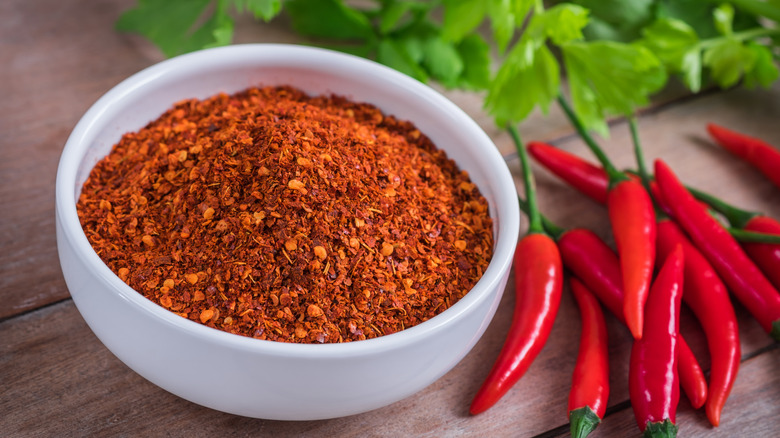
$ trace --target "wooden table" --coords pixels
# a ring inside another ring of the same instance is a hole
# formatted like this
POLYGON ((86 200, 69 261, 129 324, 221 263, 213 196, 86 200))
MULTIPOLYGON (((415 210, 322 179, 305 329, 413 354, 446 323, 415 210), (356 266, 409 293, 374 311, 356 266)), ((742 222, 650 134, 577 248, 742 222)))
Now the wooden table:
MULTIPOLYGON (((335 436, 515 436, 568 436, 566 409, 571 374, 577 351, 579 316, 570 294, 566 291, 550 340, 524 378, 494 408, 479 416, 468 416, 467 406, 498 352, 510 322, 514 297, 507 292, 490 327, 469 355, 449 373, 420 393, 381 409, 352 417, 310 422, 279 422, 238 417, 201 407, 170 394, 141 378, 114 357, 91 332, 71 301, 58 264, 54 226, 54 182, 59 155, 69 133, 86 109, 102 94, 129 75, 163 58, 142 39, 114 32, 113 21, 134 1, 116 0, 93 1, 7 0, 0 2, 0 90, 0 248, 0 435, 7 436, 335 436)), ((780 217, 780 191, 754 170, 711 144, 703 127, 712 120, 780 144, 780 86, 771 90, 714 92, 683 98, 668 98, 642 114, 640 124, 648 161, 662 156, 687 184, 713 192, 734 203, 780 217)), ((702 410, 694 410, 683 396, 677 417, 681 436, 776 436, 780 430, 780 349, 738 303, 743 363, 718 429, 710 427, 702 410)), ((605 210, 567 187, 542 169, 535 168, 543 212, 560 225, 589 227, 611 242, 605 210)), ((627 392, 628 355, 631 342, 629 334, 609 315, 612 390, 607 417, 594 436, 638 436, 627 392)), ((581 155, 591 157, 559 112, 546 116, 535 114, 520 127, 526 139, 545 140, 581 155)), ((518 161, 508 136, 496 129, 481 109, 481 96, 459 92, 445 93, 479 122, 501 150, 515 175, 519 176, 518 161)), ((241 20, 237 27, 237 42, 297 42, 282 23, 264 26, 241 20)), ((633 165, 626 123, 617 121, 603 146, 620 167, 633 165)), ((688 310, 684 310, 683 332, 706 370, 709 362, 703 335, 688 310)))

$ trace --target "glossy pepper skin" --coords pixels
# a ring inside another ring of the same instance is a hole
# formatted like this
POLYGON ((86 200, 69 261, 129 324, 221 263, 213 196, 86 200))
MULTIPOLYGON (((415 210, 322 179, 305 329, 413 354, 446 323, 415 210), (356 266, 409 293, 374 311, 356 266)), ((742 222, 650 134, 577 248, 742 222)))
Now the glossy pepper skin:
MULTIPOLYGON (((749 256, 762 271, 770 281, 776 289, 780 290, 780 245, 776 244, 762 243, 742 243, 742 246, 749 256)), ((768 216, 755 216, 748 221, 744 228, 745 230, 780 235, 780 222, 768 216)))
POLYGON ((606 205, 609 182, 605 171, 601 167, 586 161, 571 153, 542 142, 529 142, 527 148, 530 155, 546 168, 582 193, 599 203, 606 205))
POLYGON ((690 238, 693 243, 708 260, 730 290, 775 340, 780 340, 780 294, 747 255, 737 242, 720 223, 709 214, 706 210, 683 186, 669 167, 662 160, 656 160, 655 173, 658 187, 665 204, 670 210, 673 217, 690 238))
POLYGON ((707 124, 707 129, 711 136, 724 148, 735 155, 743 159, 754 166, 772 181, 776 186, 780 187, 780 152, 769 144, 757 138, 751 137, 731 130, 713 123, 707 124))
POLYGON ((610 185, 607 172, 602 168, 589 163, 574 155, 540 142, 531 142, 529 146, 529 154, 551 171, 583 193, 595 200, 606 205, 608 210, 613 233, 620 257, 620 261, 625 292, 623 310, 627 326, 635 338, 641 338, 644 321, 643 310, 653 272, 655 255, 655 215, 652 200, 640 181, 630 177, 610 185))
POLYGON ((632 347, 629 370, 629 392, 631 403, 639 429, 647 436, 676 436, 676 411, 679 400, 679 386, 677 364, 679 346, 678 342, 680 305, 683 293, 683 279, 684 257, 682 247, 678 246, 671 253, 662 266, 649 294, 646 309, 647 319, 654 321, 647 328, 642 339, 636 340, 632 347))
POLYGON ((609 394, 609 370, 607 329, 601 306, 595 296, 576 278, 572 277, 570 281, 570 288, 578 305, 581 317, 581 331, 578 355, 573 374, 568 406, 572 438, 584 438, 596 427, 604 416, 609 394))
POLYGON ((512 321, 507 338, 501 351, 486 379, 473 399, 470 409, 471 415, 483 412, 495 404, 523 375, 542 349, 551 331, 560 303, 563 284, 563 268, 559 252, 555 242, 549 236, 539 233, 533 233, 525 236, 518 244, 514 258, 515 280, 515 308, 512 321))
POLYGON ((741 355, 741 351, 737 319, 726 288, 708 261, 690 241, 676 223, 668 218, 658 223, 658 240, 657 244, 658 260, 665 260, 677 246, 682 247, 685 259, 684 274, 684 291, 682 299, 692 310, 701 324, 707 338, 711 361, 708 394, 705 411, 709 420, 714 427, 719 425, 721 412, 738 373, 741 355))
MULTIPOLYGON (((600 237, 590 230, 584 229, 572 229, 561 234, 557 240, 564 266, 587 287, 612 314, 625 325, 625 320, 623 316, 623 294, 621 273, 617 255, 600 237)), ((683 371, 680 375, 680 383, 687 397, 695 409, 701 407, 707 398, 707 382, 702 370, 695 357, 692 353, 688 355, 681 355, 679 365, 683 371)), ((681 335, 679 341, 681 345, 685 343, 685 350, 690 351, 681 335)))
POLYGON ((626 323, 635 339, 642 338, 644 323, 644 308, 652 277, 655 259, 656 221, 652 200, 641 182, 631 179, 619 182, 611 187, 607 195, 607 207, 620 260, 625 295, 623 307, 626 323))

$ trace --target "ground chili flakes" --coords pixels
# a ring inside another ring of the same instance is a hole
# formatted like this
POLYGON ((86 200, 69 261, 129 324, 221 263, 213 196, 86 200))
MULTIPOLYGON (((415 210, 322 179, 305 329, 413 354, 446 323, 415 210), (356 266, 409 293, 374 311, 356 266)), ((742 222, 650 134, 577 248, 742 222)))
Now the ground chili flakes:
POLYGON ((433 317, 463 297, 482 275, 492 255, 492 225, 486 201, 466 174, 411 123, 383 115, 376 107, 335 96, 310 97, 295 88, 283 87, 252 88, 234 95, 220 94, 205 100, 184 100, 138 132, 125 134, 109 155, 94 167, 82 190, 77 207, 82 227, 99 256, 121 279, 148 298, 183 317, 235 334, 276 341, 318 343, 360 340, 397 332, 433 317))

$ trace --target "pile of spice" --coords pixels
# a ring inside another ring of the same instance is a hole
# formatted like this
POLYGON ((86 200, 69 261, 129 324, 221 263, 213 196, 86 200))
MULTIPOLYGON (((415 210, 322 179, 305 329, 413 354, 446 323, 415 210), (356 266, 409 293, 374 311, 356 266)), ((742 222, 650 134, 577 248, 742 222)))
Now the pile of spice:
POLYGON ((77 206, 82 227, 97 254, 126 283, 151 300, 181 316, 227 332, 268 340, 305 343, 347 342, 391 334, 420 323, 444 311, 465 295, 482 275, 492 256, 493 237, 487 202, 467 175, 411 123, 382 114, 377 107, 336 96, 311 97, 293 87, 252 88, 234 95, 220 94, 204 100, 184 100, 137 132, 125 134, 109 154, 95 166, 84 185, 77 206))

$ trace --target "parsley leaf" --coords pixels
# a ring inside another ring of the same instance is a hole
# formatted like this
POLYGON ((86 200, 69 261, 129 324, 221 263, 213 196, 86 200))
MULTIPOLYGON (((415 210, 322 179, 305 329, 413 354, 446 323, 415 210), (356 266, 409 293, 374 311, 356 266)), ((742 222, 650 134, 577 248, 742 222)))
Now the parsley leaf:
POLYGON ((159 47, 165 56, 170 57, 207 47, 228 44, 232 38, 233 28, 233 22, 226 12, 226 1, 219 1, 212 15, 199 27, 194 27, 196 22, 206 13, 207 7, 213 2, 210 0, 139 0, 136 7, 123 13, 116 23, 117 30, 129 32, 137 32, 150 40, 159 47))
POLYGON ((636 42, 645 47, 655 54, 663 63, 669 72, 675 74, 681 74, 686 85, 694 92, 699 91, 701 84, 701 64, 699 38, 694 29, 680 20, 668 18, 661 18, 642 30, 642 38, 636 42))
POLYGON ((702 59, 704 66, 709 67, 712 79, 722 88, 727 88, 736 84, 739 80, 743 73, 752 70, 756 55, 753 51, 747 48, 739 41, 732 38, 719 41, 704 51, 702 59))
POLYGON ((458 42, 471 33, 481 24, 487 12, 487 3, 483 0, 444 0, 444 11, 442 29, 442 39, 458 42))
POLYGON ((471 34, 462 39, 457 46, 457 50, 462 60, 463 66, 463 71, 458 83, 458 86, 468 89, 479 90, 486 89, 490 83, 491 73, 490 68, 491 62, 489 45, 479 34, 471 34))
POLYGON ((282 7, 281 0, 232 0, 239 14, 245 10, 251 11, 256 19, 260 19, 267 22, 277 16, 280 12, 282 7))
POLYGON ((407 45, 402 44, 390 38, 385 38, 379 42, 377 50, 377 61, 387 66, 397 70, 423 82, 428 81, 428 74, 421 68, 407 45))
POLYGON ((744 78, 744 83, 747 88, 754 88, 758 85, 767 88, 780 76, 780 72, 774 61, 773 55, 770 49, 754 42, 747 42, 747 48, 753 52, 755 57, 753 68, 746 72, 744 78))
POLYGON ((637 107, 649 104, 648 97, 666 84, 666 72, 659 60, 646 48, 639 46, 606 41, 583 42, 573 41, 561 46, 569 80, 569 87, 574 108, 587 128, 595 130, 603 136, 608 136, 608 130, 605 120, 608 114, 631 115, 637 107))
POLYGON ((291 19, 293 28, 301 35, 318 38, 348 40, 366 40, 374 37, 373 28, 368 18, 358 10, 348 7, 340 0, 288 0, 284 5, 291 19))
POLYGON ((559 95, 560 77, 560 68, 558 62, 547 47, 539 44, 531 38, 521 38, 520 42, 513 47, 497 73, 488 91, 485 101, 485 107, 495 119, 499 126, 522 120, 538 105, 546 113, 550 105, 559 95))
POLYGON ((422 61, 427 70, 431 73, 432 77, 440 81, 446 86, 451 87, 455 85, 464 68, 463 62, 456 48, 453 44, 438 37, 433 37, 424 41, 422 48, 424 56, 422 61))

